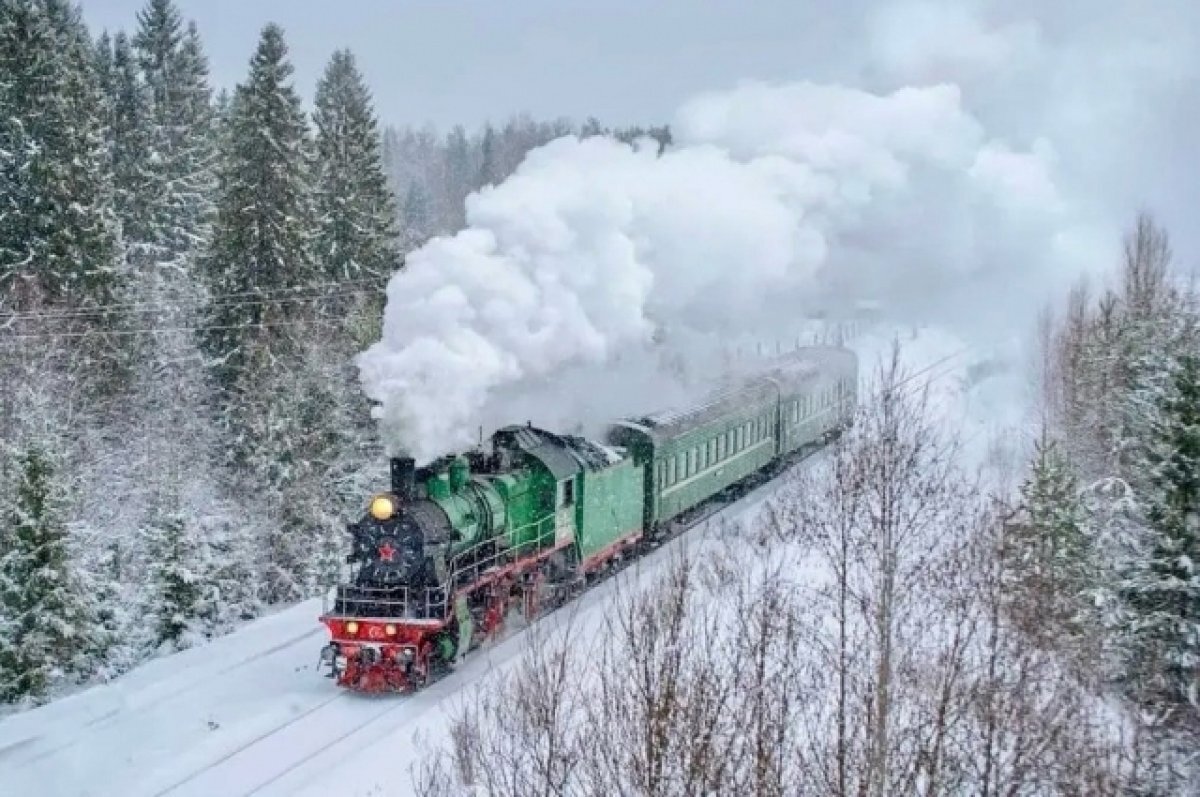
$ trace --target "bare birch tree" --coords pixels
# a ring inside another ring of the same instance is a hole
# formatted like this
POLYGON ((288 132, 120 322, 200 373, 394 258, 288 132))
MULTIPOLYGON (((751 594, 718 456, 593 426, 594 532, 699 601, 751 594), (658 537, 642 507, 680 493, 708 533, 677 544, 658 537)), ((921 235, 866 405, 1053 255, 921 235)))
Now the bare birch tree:
POLYGON ((468 794, 483 797, 563 797, 580 794, 575 775, 586 747, 592 743, 581 713, 580 673, 587 671, 587 658, 576 636, 572 617, 568 612, 563 622, 546 628, 535 626, 526 631, 526 646, 518 666, 511 672, 495 674, 473 689, 452 719, 449 746, 434 748, 413 775, 416 792, 423 797, 449 797, 468 794))
POLYGON ((837 444, 827 465, 805 472, 783 490, 769 518, 784 539, 796 540, 828 576, 824 582, 811 588, 811 602, 822 607, 829 620, 811 629, 811 648, 821 654, 831 685, 831 716, 810 717, 808 750, 812 771, 821 773, 821 781, 810 784, 814 792, 869 797, 911 792, 936 774, 954 712, 955 685, 972 631, 970 605, 963 596, 958 555, 974 514, 970 484, 957 473, 955 441, 936 426, 930 414, 925 385, 908 378, 901 368, 898 347, 880 368, 872 391, 847 435, 837 444))

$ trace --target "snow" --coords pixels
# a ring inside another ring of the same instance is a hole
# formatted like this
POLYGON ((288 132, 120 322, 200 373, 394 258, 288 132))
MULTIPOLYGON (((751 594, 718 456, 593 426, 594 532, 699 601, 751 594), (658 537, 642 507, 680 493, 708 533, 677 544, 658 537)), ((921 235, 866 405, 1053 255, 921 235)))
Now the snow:
MULTIPOLYGON (((280 778, 264 795, 363 795, 405 797, 411 794, 411 769, 419 764, 428 747, 444 740, 464 687, 475 687, 483 679, 500 674, 516 664, 527 644, 523 634, 508 639, 488 650, 480 650, 450 678, 410 700, 404 711, 364 728, 351 745, 335 740, 334 745, 280 778)), ((703 527, 661 548, 621 574, 585 594, 574 605, 538 622, 549 642, 569 630, 577 640, 588 640, 602 630, 608 606, 619 591, 647 585, 684 549, 692 554, 713 540, 703 527)), ((773 492, 774 485, 761 488, 721 514, 734 520, 752 517, 773 492)))
MULTIPOLYGON (((515 660, 523 648, 520 634, 470 655, 454 674, 417 695, 372 697, 341 691, 316 672, 317 656, 327 631, 317 623, 321 601, 312 599, 212 643, 147 664, 121 679, 0 722, 0 779, 6 793, 50 795, 219 795, 352 794, 351 779, 361 771, 368 789, 380 775, 378 751, 384 751, 393 794, 407 794, 408 775, 397 769, 404 756, 418 752, 403 741, 414 731, 439 732, 459 690, 515 660)), ((609 581, 579 599, 579 620, 597 618, 617 583, 609 581)), ((685 536, 639 563, 640 577, 648 578, 673 550, 688 543, 685 536)), ((768 494, 765 487, 739 504, 736 512, 752 511, 768 494)))
MULTIPOLYGON (((316 672, 317 657, 327 632, 317 623, 321 601, 313 599, 258 621, 212 643, 151 662, 113 682, 0 721, 0 779, 5 793, 51 795, 280 795, 411 795, 409 766, 420 759, 426 743, 442 738, 463 690, 519 661, 525 640, 523 632, 474 653, 450 676, 415 696, 368 697, 340 691, 316 672)), ((967 372, 975 361, 954 335, 926 328, 904 340, 902 355, 913 373, 937 365, 919 375, 953 423, 956 417, 985 430, 996 405, 980 400, 981 390, 968 388, 967 372)), ((626 573, 591 590, 571 606, 539 622, 552 632, 570 615, 575 634, 595 633, 622 578, 646 584, 677 551, 705 544, 703 531, 696 530, 631 567, 626 573)), ((872 357, 887 349, 893 333, 862 337, 855 345, 869 374, 872 357)), ((776 487, 768 484, 725 512, 734 519, 750 517, 776 487)))

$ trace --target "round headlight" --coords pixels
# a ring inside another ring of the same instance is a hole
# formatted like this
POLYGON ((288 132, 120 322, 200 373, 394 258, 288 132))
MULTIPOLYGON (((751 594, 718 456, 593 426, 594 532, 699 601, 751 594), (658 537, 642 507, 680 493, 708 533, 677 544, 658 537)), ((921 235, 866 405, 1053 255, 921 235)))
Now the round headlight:
POLYGON ((348 634, 353 635, 357 634, 359 628, 359 624, 355 621, 351 621, 346 624, 346 630, 348 634))
POLYGON ((394 503, 390 497, 381 495, 373 499, 369 509, 370 513, 376 520, 383 521, 392 517, 395 512, 395 507, 394 503))
POLYGON ((397 632, 397 627, 393 624, 387 624, 385 627, 385 633, 389 636, 395 636, 397 632))

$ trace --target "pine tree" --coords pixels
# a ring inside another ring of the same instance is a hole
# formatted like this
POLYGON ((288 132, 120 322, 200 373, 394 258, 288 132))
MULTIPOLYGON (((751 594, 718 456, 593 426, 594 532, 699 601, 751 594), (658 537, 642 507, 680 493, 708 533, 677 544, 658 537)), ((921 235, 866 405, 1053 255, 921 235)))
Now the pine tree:
POLYGON ((316 276, 311 251, 311 209, 307 127, 299 96, 288 80, 292 73, 281 28, 273 24, 264 29, 246 81, 236 89, 224 135, 226 150, 221 157, 219 198, 212 243, 204 266, 212 293, 258 298, 258 302, 216 303, 209 309, 207 321, 212 330, 203 341, 213 359, 213 372, 224 389, 253 388, 243 381, 256 370, 252 364, 259 361, 262 374, 269 370, 269 363, 289 349, 289 336, 285 325, 306 314, 305 302, 286 300, 287 292, 311 284, 316 276))
POLYGON ((1133 562, 1122 585, 1132 616, 1134 674, 1146 685, 1170 702, 1191 705, 1200 710, 1200 696, 1197 692, 1200 673, 1200 451, 1200 357, 1188 354, 1181 356, 1171 372, 1170 387, 1159 398, 1146 457, 1152 487, 1143 500, 1147 525, 1141 558, 1133 562))
POLYGON ((4 519, 3 538, 7 540, 0 562, 0 700, 9 701, 43 697, 49 688, 65 679, 79 663, 79 657, 94 650, 97 623, 81 593, 68 556, 68 535, 64 520, 64 503, 58 471, 48 453, 36 444, 27 445, 17 459, 18 470, 13 503, 4 519))
POLYGON ((146 530, 150 555, 153 600, 149 612, 155 619, 157 633, 155 642, 179 645, 189 631, 193 630, 199 618, 204 615, 205 579, 203 556, 195 529, 191 528, 187 518, 177 505, 167 505, 156 512, 146 530))
POLYGON ((76 9, 64 0, 1 0, 0 5, 0 204, 0 301, 19 307, 33 307, 47 301, 99 305, 111 302, 117 280, 115 253, 116 228, 109 189, 103 126, 104 111, 95 50, 76 9))
POLYGON ((1088 578, 1093 570, 1086 513, 1075 474, 1056 444, 1044 437, 1036 445, 1030 474, 1020 487, 1020 520, 1011 526, 1006 545, 1007 568, 1012 577, 1012 610, 1024 627, 1035 635, 1078 632, 1085 619, 1084 613, 1091 584, 1088 578))
POLYGON ((208 65, 194 22, 184 28, 181 16, 170 0, 152 0, 138 16, 139 28, 134 41, 145 82, 150 92, 151 148, 154 153, 155 181, 159 188, 159 197, 154 209, 154 225, 161 261, 175 263, 202 249, 208 241, 216 191, 215 150, 216 142, 215 117, 208 77, 208 65))
POLYGON ((112 70, 110 74, 109 121, 108 131, 110 158, 114 191, 114 207, 120 223, 127 261, 135 265, 153 256, 152 226, 156 187, 150 173, 150 138, 148 96, 137 70, 137 66, 127 35, 119 32, 114 40, 112 70))
POLYGON ((316 259, 328 282, 387 279, 399 266, 395 245, 397 235, 394 201, 384 176, 377 122, 372 111, 369 93, 349 51, 341 50, 334 54, 317 88, 314 117, 316 130, 316 180, 318 227, 316 245, 316 259))

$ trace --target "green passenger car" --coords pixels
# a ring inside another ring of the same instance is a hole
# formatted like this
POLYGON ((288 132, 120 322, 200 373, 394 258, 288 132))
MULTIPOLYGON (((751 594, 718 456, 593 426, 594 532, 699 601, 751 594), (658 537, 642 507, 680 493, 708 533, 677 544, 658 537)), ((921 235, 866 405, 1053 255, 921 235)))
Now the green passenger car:
POLYGON ((714 394, 690 406, 618 422, 610 429, 609 440, 634 452, 635 461, 645 467, 645 526, 649 529, 673 519, 781 459, 821 443, 848 423, 856 398, 856 357, 844 349, 814 347, 777 359, 753 379, 714 394))

